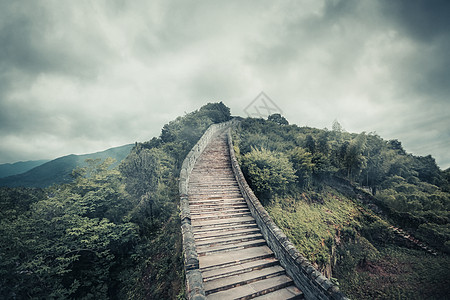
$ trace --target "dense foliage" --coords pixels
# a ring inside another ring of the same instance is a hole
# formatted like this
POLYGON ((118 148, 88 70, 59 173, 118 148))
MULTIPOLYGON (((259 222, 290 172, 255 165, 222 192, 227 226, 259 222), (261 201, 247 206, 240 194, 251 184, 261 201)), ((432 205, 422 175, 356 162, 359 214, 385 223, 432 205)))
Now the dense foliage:
POLYGON ((273 218, 302 252, 327 276, 338 278, 344 290, 353 298, 439 298, 449 294, 450 209, 449 170, 441 171, 431 156, 421 157, 407 154, 398 140, 384 141, 379 135, 362 133, 358 134, 345 132, 336 120, 330 131, 290 125, 278 115, 264 119, 246 119, 242 121, 234 136, 235 149, 246 178, 273 218), (397 235, 390 229, 391 225, 402 227, 441 253, 436 257, 420 249, 397 235), (363 283, 366 288, 363 292, 360 287, 363 283))
MULTIPOLYGON (((132 143, 128 145, 121 146, 95 153, 80 155, 75 155, 73 154, 57 158, 46 162, 31 168, 24 172, 19 172, 14 175, 2 178, 0 178, 0 186, 15 187, 34 187, 45 188, 55 184, 69 183, 73 181, 71 174, 74 169, 78 167, 83 167, 87 166, 85 161, 89 159, 99 159, 103 160, 109 157, 116 159, 114 166, 120 163, 129 153, 133 146, 132 143)), ((29 162, 25 162, 24 165, 29 165, 29 162)))
POLYGON ((60 299, 65 298, 88 299, 172 299, 183 296, 183 279, 180 228, 178 213, 178 175, 182 160, 210 124, 230 119, 230 110, 222 103, 209 103, 199 110, 178 118, 164 126, 160 137, 136 145, 119 167, 113 168, 113 160, 88 160, 87 166, 73 171, 74 181, 68 184, 56 185, 46 189, 0 188, 0 299, 60 299))

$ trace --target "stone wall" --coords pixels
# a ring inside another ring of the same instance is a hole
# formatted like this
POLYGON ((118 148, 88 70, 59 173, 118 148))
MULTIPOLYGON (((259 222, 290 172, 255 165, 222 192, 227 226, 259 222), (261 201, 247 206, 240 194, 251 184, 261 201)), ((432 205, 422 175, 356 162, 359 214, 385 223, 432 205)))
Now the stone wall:
POLYGON ((189 206, 188 191, 189 176, 197 160, 207 145, 216 135, 225 130, 237 122, 239 122, 235 119, 234 119, 227 122, 211 125, 188 154, 183 162, 180 172, 179 186, 180 200, 180 213, 182 232, 184 259, 184 264, 186 279, 186 292, 188 299, 193 299, 197 300, 206 299, 203 284, 203 279, 199 267, 199 262, 194 239, 191 223, 191 218, 189 206))
POLYGON ((306 258, 301 255, 278 226, 272 220, 247 183, 245 179, 235 156, 231 135, 231 131, 229 128, 228 135, 228 141, 233 171, 238 182, 241 191, 247 203, 249 208, 259 227, 267 243, 288 274, 294 281, 298 288, 300 288, 304 294, 306 299, 337 299, 341 300, 348 299, 339 291, 338 287, 333 284, 329 280, 313 267, 311 263, 306 258))

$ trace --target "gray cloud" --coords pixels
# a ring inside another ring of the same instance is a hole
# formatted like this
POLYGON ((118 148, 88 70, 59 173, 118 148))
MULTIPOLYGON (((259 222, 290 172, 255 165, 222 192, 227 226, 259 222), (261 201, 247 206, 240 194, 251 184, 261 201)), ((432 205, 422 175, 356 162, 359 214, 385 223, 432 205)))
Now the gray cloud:
POLYGON ((448 1, 330 1, 172 1, 28 1, 0 1, 0 121, 0 163, 27 159, 50 158, 71 153, 92 152, 158 135, 163 124, 208 102, 221 100, 231 107, 233 114, 244 114, 243 109, 263 90, 278 104, 292 123, 327 128, 336 117, 348 131, 376 131, 383 137, 400 139, 408 151, 421 155, 433 154, 442 167, 450 167, 450 158, 447 153, 450 128, 448 117, 450 47, 448 1))

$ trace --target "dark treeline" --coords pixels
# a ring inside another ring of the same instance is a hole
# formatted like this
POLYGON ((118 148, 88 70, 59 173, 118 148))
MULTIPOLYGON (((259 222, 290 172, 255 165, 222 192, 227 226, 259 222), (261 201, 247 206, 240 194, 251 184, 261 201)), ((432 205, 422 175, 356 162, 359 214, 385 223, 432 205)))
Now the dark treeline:
POLYGON ((112 168, 113 160, 88 160, 87 166, 73 171, 73 182, 44 189, 0 188, 0 299, 172 299, 184 297, 181 238, 178 211, 178 175, 184 157, 211 124, 230 120, 230 110, 222 103, 209 103, 198 110, 172 121, 164 126, 159 137, 143 143, 137 143, 128 156, 118 167, 112 168))
POLYGON ((449 278, 448 255, 450 251, 450 170, 442 171, 431 156, 415 156, 406 152, 398 140, 388 141, 373 133, 347 133, 336 120, 330 130, 289 125, 286 119, 278 113, 266 119, 246 119, 241 122, 234 134, 234 146, 245 176, 256 193, 277 224, 281 227, 303 254, 313 261, 321 271, 329 277, 338 277, 345 290, 354 298, 389 297, 389 293, 399 293, 399 297, 438 298, 436 294, 448 292, 448 280, 431 286, 437 274, 449 278), (390 225, 401 227, 440 252, 440 256, 436 258, 423 251, 406 254, 402 251, 416 251, 393 234, 390 225), (420 280, 403 278, 406 283, 401 283, 399 274, 371 274, 369 269, 395 268, 404 263, 415 263, 423 271, 415 270, 414 276, 423 276, 425 284, 418 288, 420 280), (354 187, 365 191, 363 205, 354 192, 354 187), (373 286, 373 292, 361 293, 357 285, 373 286), (376 215, 369 209, 364 209, 365 205, 373 208, 373 203, 379 208, 376 215), (395 261, 395 266, 384 266, 395 261), (421 271, 435 274, 420 274, 421 271))

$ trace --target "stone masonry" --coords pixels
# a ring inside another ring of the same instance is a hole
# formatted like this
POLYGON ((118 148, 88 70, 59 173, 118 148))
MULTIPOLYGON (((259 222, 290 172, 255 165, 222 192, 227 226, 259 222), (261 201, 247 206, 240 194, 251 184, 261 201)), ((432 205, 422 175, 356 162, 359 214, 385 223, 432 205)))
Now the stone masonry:
POLYGON ((303 295, 285 271, 267 245, 240 191, 232 170, 228 149, 226 132, 223 132, 210 142, 196 163, 190 175, 188 195, 191 217, 191 221, 197 253, 199 258, 199 268, 202 274, 204 290, 207 299, 249 299, 253 298, 262 299, 301 299, 303 295))
POLYGON ((333 284, 322 275, 299 253, 282 232, 273 222, 245 181, 233 151, 230 129, 237 121, 233 120, 228 122, 212 125, 193 148, 184 161, 180 174, 180 197, 184 261, 186 276, 186 290, 188 299, 303 299, 346 299, 333 284))

